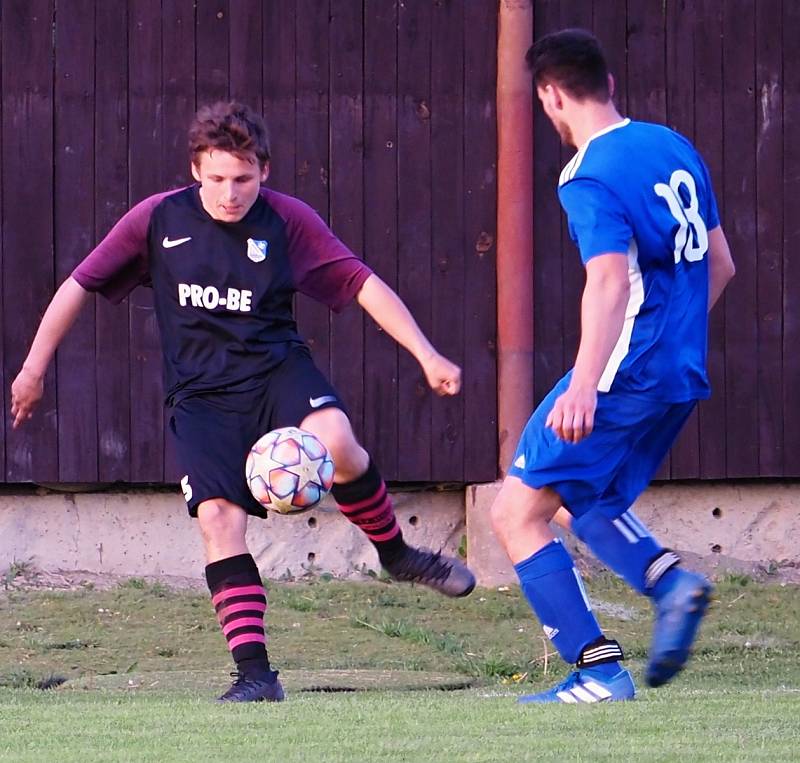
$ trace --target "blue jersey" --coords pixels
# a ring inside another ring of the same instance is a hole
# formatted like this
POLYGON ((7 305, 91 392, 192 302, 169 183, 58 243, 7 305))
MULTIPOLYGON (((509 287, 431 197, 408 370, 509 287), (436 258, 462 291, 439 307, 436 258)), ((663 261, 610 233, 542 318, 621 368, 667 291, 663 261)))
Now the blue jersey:
POLYGON ((561 173, 558 195, 568 218, 569 233, 578 246, 584 264, 593 257, 608 253, 627 253, 630 293, 623 328, 599 383, 598 392, 633 393, 669 403, 708 397, 710 390, 706 370, 708 293, 708 232, 720 224, 707 167, 690 142, 665 126, 625 120, 598 132, 583 145, 561 173))

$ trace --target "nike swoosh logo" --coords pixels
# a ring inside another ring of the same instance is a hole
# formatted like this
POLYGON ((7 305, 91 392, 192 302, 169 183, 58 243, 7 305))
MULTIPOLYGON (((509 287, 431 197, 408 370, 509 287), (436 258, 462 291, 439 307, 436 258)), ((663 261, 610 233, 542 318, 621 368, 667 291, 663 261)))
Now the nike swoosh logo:
POLYGON ((313 398, 309 398, 309 403, 312 408, 317 408, 329 402, 336 402, 337 398, 331 395, 324 396, 313 398))
POLYGON ((163 247, 167 249, 175 247, 185 243, 191 240, 191 237, 187 237, 171 240, 166 235, 162 242, 163 247))

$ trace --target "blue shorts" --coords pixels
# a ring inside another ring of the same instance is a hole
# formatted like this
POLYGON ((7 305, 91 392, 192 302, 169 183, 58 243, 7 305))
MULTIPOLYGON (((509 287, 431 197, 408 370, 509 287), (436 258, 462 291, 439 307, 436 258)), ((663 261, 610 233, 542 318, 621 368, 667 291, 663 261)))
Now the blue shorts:
POLYGON ((569 386, 570 374, 561 379, 533 413, 524 430, 508 474, 518 478, 532 488, 549 487, 559 494, 564 505, 573 516, 579 517, 590 509, 600 508, 613 517, 628 509, 650 482, 696 404, 695 400, 677 403, 656 401, 628 394, 599 393, 593 432, 577 444, 562 442, 544 423, 556 400, 569 386))

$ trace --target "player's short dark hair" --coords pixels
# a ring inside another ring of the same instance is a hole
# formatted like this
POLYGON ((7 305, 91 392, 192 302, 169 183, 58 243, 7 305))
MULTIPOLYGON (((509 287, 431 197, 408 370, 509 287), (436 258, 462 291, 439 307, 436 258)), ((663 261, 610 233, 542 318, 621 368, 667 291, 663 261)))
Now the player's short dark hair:
POLYGON ((192 162, 197 165, 202 152, 215 149, 228 152, 243 158, 254 152, 260 167, 264 167, 271 155, 267 128, 261 116, 248 106, 234 101, 220 101, 200 107, 197 112, 189 129, 189 149, 192 162))
POLYGON ((604 102, 610 99, 607 64, 598 40, 588 31, 581 29, 565 29, 545 36, 534 43, 527 52, 526 61, 536 86, 544 87, 548 84, 555 84, 577 100, 589 99, 604 102))

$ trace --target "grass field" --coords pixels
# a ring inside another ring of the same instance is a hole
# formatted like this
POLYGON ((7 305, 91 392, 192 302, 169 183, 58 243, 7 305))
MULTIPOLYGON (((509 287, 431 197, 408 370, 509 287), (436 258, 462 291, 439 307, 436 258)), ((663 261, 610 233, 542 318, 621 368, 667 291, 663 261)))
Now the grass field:
MULTIPOLYGON (((270 585, 270 653, 287 686, 288 701, 280 705, 221 707, 211 701, 227 684, 228 657, 206 595, 130 580, 103 592, 87 586, 73 591, 10 590, 0 593, 0 761, 225 761, 254 756, 267 761, 414 761, 623 760, 704 761, 796 760, 800 731, 800 588, 762 584, 738 576, 721 581, 692 665, 672 685, 656 691, 641 687, 637 702, 589 707, 519 707, 514 696, 548 686, 565 675, 566 667, 552 653, 516 590, 479 590, 466 600, 450 601, 419 589, 385 583, 349 584, 330 581, 270 585), (47 691, 30 688, 53 674, 69 679, 61 688, 47 691)), ((614 578, 599 577, 589 587, 606 632, 623 643, 639 676, 651 626, 647 602, 630 595, 614 578)))

